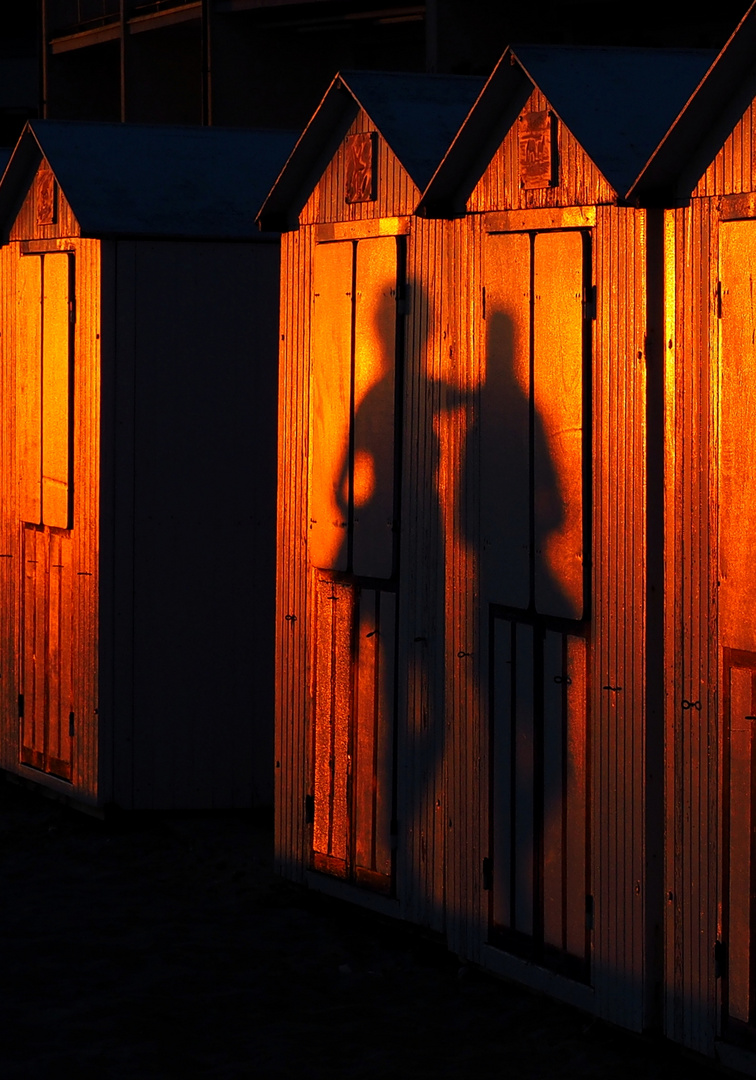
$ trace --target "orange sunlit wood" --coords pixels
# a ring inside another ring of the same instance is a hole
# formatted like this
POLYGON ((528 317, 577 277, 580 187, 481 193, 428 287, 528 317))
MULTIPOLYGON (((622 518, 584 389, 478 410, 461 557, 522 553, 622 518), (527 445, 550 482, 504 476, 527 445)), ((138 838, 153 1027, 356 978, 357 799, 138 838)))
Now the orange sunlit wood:
POLYGON ((314 293, 312 313, 312 444, 310 470, 309 517, 309 557, 312 565, 325 569, 343 570, 347 568, 348 550, 347 532, 350 494, 348 481, 350 438, 353 246, 351 242, 317 245, 314 258, 314 293))
POLYGON ((313 830, 313 849, 316 855, 316 867, 346 876, 349 845, 349 825, 348 788, 351 759, 350 734, 350 718, 352 695, 352 630, 354 614, 354 591, 352 586, 335 582, 318 575, 315 585, 316 595, 316 615, 314 745, 313 761, 314 767, 313 793, 314 803, 313 830))
POLYGON ((720 630, 725 646, 756 651, 756 578, 753 572, 753 537, 756 530, 756 500, 749 480, 756 474, 756 398, 756 300, 756 221, 724 222, 720 232, 720 265, 722 296, 721 343, 722 359, 720 421, 720 602, 720 630))
POLYGON ((753 727, 756 657, 751 657, 754 666, 739 665, 735 661, 725 669, 725 699, 728 705, 729 735, 728 815, 727 830, 729 836, 727 896, 728 938, 731 943, 727 983, 729 1016, 744 1023, 750 1021, 753 992, 752 966, 753 962, 752 921, 753 838, 753 727))
POLYGON ((42 361, 42 518, 46 525, 63 528, 68 526, 69 451, 69 377, 70 343, 69 288, 69 255, 51 253, 44 256, 43 273, 42 361))
POLYGON ((42 259, 37 256, 25 256, 17 260, 16 316, 19 329, 17 352, 17 389, 16 436, 19 476, 19 515, 21 520, 39 524, 42 519, 41 475, 42 469, 42 279, 42 259))
POLYGON ((485 375, 481 389, 481 557, 484 589, 492 602, 526 609, 529 600, 530 502, 530 236, 526 233, 488 235, 485 248, 486 329, 485 375))
POLYGON ((397 238, 388 236, 362 240, 357 244, 356 272, 354 370, 354 531, 353 568, 356 575, 384 578, 391 577, 393 564, 394 472, 394 421, 396 324, 397 238))
POLYGON ((534 405, 537 429, 534 446, 535 586, 535 601, 538 612, 576 619, 583 615, 583 478, 582 471, 583 267, 582 234, 567 231, 537 234, 534 243, 534 405))

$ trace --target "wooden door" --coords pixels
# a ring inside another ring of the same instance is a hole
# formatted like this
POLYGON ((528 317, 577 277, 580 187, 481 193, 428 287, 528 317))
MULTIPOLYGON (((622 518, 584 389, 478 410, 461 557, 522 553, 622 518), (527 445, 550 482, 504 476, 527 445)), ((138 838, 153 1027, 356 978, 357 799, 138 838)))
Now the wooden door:
POLYGON ((392 889, 392 827, 394 792, 394 676, 395 660, 397 512, 396 397, 398 242, 393 236, 318 245, 315 251, 312 345, 311 457, 309 479, 309 555, 313 578, 314 645, 312 701, 312 788, 308 800, 314 868, 387 892, 392 889))
MULTIPOLYGON (((755 921, 756 917, 756 852, 754 848, 756 780, 754 753, 754 727, 756 723, 756 565, 752 540, 756 526, 756 500, 752 483, 756 462, 756 221, 724 222, 720 229, 721 339, 719 502, 719 635, 722 681, 721 703, 723 845, 721 867, 723 905, 720 932, 720 970, 723 977, 723 1027, 752 1041, 756 1033, 755 921)), ((690 710, 692 723, 696 720, 696 708, 690 710)))
POLYGON ((590 280, 590 241, 581 231, 492 234, 485 239, 486 368, 481 393, 481 596, 489 627, 491 678, 491 756, 489 888, 490 942, 577 978, 587 979, 589 951, 588 610, 586 562, 590 447, 585 417, 589 417, 590 339, 584 303, 590 280))
POLYGON ((19 675, 20 762, 66 779, 71 779, 73 722, 72 647, 73 587, 71 521, 71 325, 73 306, 73 259, 67 253, 21 256, 18 265, 17 444, 22 564, 19 675))

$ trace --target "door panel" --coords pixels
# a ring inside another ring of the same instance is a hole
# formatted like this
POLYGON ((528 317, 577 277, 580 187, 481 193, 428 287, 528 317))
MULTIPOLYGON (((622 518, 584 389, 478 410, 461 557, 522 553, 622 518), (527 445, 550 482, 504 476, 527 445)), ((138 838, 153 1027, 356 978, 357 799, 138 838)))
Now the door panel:
POLYGON ((583 339, 583 237, 577 232, 536 234, 534 245, 533 356, 534 445, 535 609, 545 614, 580 620, 583 610, 583 474, 582 445, 583 339))
POLYGON ((20 761, 65 779, 71 779, 72 761, 72 737, 70 731, 70 719, 73 709, 72 656, 72 624, 73 602, 72 545, 70 536, 31 526, 24 526, 22 532, 24 578, 22 595, 21 692, 22 696, 20 761))
POLYGON ((754 745, 753 730, 756 713, 756 653, 726 649, 724 655, 724 687, 723 700, 726 742, 724 799, 725 819, 725 921, 723 929, 728 946, 728 962, 726 968, 725 1018, 728 1023, 753 1026, 756 1019, 754 1008, 754 826, 754 745))
POLYGON ((397 257, 396 238, 388 236, 358 242, 356 257, 353 502, 354 506, 353 570, 356 575, 386 579, 392 575, 394 539, 394 444, 397 257))
POLYGON ((26 764, 70 780, 72 739, 69 721, 73 710, 72 660, 72 620, 74 607, 71 536, 67 531, 70 525, 71 415, 71 345, 72 257, 63 251, 21 257, 18 261, 19 340, 16 426, 19 478, 22 562, 20 677, 20 760, 26 764))
POLYGON ((503 616, 493 618, 492 664, 493 672, 492 731, 492 853, 491 940, 495 944, 580 979, 588 978, 589 949, 586 922, 588 824, 586 710, 586 640, 581 634, 568 632, 556 625, 541 627, 503 616))
POLYGON ((312 453, 310 477, 310 561, 314 568, 314 664, 312 752, 312 835, 314 868, 384 892, 391 891, 393 866, 394 744, 394 686, 396 605, 394 555, 396 544, 396 385, 399 240, 392 236, 316 245, 312 349, 312 453))
POLYGON ((483 496, 481 506, 481 570, 484 593, 492 602, 523 609, 528 606, 530 587, 530 410, 531 380, 529 359, 531 290, 530 285, 530 237, 527 233, 491 234, 486 240, 485 256, 486 306, 486 371, 481 396, 481 479, 483 496))
POLYGON ((311 564, 322 569, 345 570, 347 566, 348 484, 348 461, 350 450, 353 247, 351 242, 317 245, 315 252, 312 321, 312 381, 311 448, 309 503, 310 530, 308 548, 311 564))
POLYGON ((44 255, 43 270, 42 340, 42 520, 47 525, 65 529, 68 525, 69 449, 69 360, 70 356, 69 271, 69 257, 66 253, 44 255))
POLYGON ((584 514, 589 478, 584 455, 583 411, 589 339, 583 304, 591 240, 579 230, 490 234, 485 239, 486 379, 481 389, 482 519, 481 602, 491 615, 491 857, 490 940, 496 945, 580 980, 589 978, 589 941, 586 914, 589 893, 587 627, 584 618, 585 593, 584 514))

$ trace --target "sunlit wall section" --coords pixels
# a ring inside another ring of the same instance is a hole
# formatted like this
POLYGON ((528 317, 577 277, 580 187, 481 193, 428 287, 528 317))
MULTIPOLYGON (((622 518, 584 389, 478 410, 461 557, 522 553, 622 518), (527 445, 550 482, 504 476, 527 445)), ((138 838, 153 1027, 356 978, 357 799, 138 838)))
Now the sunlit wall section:
POLYGON ((591 673, 593 804, 591 853, 594 879, 595 978, 597 1011, 609 1020, 640 1031, 651 1003, 649 982, 654 976, 645 906, 659 904, 647 845, 659 838, 659 824, 646 815, 645 677, 646 367, 647 332, 645 294, 646 224, 644 212, 606 207, 598 210, 595 247, 597 296, 593 397, 593 504, 594 544, 592 581, 595 624, 591 673))
POLYGON ((276 860, 281 873, 295 880, 303 877, 309 860, 309 845, 303 805, 307 788, 306 767, 307 710, 310 699, 307 650, 311 615, 308 603, 310 583, 306 530, 310 442, 307 422, 310 406, 310 331, 309 318, 313 231, 299 230, 282 234, 281 317, 278 406, 279 410, 276 649, 278 675, 276 682, 275 804, 276 860))

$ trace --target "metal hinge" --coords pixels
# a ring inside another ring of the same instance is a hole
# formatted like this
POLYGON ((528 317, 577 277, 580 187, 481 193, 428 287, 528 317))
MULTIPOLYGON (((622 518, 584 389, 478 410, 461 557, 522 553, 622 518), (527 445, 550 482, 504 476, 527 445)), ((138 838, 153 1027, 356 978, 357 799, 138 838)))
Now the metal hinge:
POLYGON ((583 303, 583 317, 589 320, 595 320, 597 312, 597 288, 595 284, 584 287, 582 305, 583 303))
POLYGON ((74 726, 74 712, 70 710, 69 715, 69 737, 73 737, 75 733, 74 726))
POLYGON ((722 316, 722 282, 718 280, 715 292, 715 301, 717 313, 717 318, 721 320, 722 316))
POLYGON ((69 315, 69 324, 76 324, 76 307, 75 298, 71 298, 68 303, 69 315))
POLYGON ((483 889, 486 891, 490 891, 493 887, 493 860, 489 857, 484 857, 482 866, 483 878, 483 889))
POLYGON ((308 793, 305 797, 305 823, 309 825, 314 823, 314 796, 308 793))

